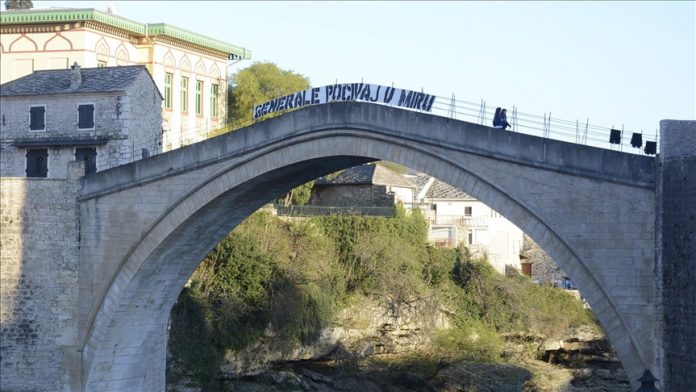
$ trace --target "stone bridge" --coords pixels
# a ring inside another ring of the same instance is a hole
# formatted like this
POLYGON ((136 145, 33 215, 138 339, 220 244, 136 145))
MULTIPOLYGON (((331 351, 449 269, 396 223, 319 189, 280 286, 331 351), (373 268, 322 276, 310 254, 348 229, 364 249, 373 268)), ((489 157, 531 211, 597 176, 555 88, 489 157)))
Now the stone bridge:
POLYGON ((536 137, 387 106, 351 102, 307 107, 210 140, 82 178, 78 199, 79 208, 78 279, 74 344, 63 344, 62 382, 66 389, 97 391, 164 391, 168 318, 182 287, 208 251, 247 216, 295 186, 328 173, 375 160, 388 160, 429 174, 459 188, 498 211, 532 237, 574 280, 605 330, 634 386, 645 368, 663 379, 662 390, 686 391, 680 387, 694 381, 696 354, 681 346, 694 340, 694 284, 694 207, 696 128, 694 121, 662 121, 661 157, 640 156, 536 137), (676 229, 685 230, 673 246, 666 243, 676 229), (673 213, 664 212, 663 204, 674 208, 673 213))

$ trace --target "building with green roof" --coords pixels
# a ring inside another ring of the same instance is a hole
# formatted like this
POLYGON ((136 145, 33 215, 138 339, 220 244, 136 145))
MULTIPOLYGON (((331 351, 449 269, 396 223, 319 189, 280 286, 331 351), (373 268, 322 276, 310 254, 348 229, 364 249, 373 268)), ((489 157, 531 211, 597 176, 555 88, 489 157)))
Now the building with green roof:
POLYGON ((145 65, 155 81, 164 99, 162 108, 164 149, 168 150, 203 139, 208 132, 226 123, 227 94, 226 72, 229 61, 251 59, 251 53, 248 49, 164 23, 141 23, 110 12, 93 9, 51 8, 46 9, 11 10, 0 13, 0 84, 29 74, 36 70, 66 69, 75 62, 86 68, 131 65, 145 65))

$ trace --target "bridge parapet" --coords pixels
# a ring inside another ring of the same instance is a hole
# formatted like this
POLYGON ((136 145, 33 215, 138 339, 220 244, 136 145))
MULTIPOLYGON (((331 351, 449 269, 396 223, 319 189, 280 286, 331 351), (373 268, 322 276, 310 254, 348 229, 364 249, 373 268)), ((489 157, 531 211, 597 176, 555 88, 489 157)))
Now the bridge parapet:
POLYGON ((402 140, 437 147, 455 148, 464 152, 508 161, 528 166, 640 187, 655 188, 655 158, 609 150, 507 131, 473 123, 380 105, 356 102, 340 102, 305 108, 232 132, 185 147, 88 176, 83 182, 82 197, 87 198, 143 183, 233 158, 249 151, 276 148, 278 142, 293 143, 311 138, 322 132, 364 132, 375 138, 398 135, 402 140))

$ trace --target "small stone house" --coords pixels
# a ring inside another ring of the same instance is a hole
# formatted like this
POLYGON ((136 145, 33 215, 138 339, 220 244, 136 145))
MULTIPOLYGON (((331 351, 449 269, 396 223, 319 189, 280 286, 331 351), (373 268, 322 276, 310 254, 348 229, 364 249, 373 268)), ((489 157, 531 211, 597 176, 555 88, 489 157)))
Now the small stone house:
POLYGON ((397 202, 408 203, 413 203, 415 186, 411 181, 395 172, 380 165, 374 164, 367 164, 343 170, 334 176, 326 176, 316 180, 313 189, 309 204, 319 206, 344 207, 393 207, 397 202))
POLYGON ((0 175, 4 177, 26 177, 67 178, 67 162, 84 160, 87 174, 106 169, 161 152, 162 96, 146 67, 141 65, 112 67, 82 68, 75 64, 69 69, 35 71, 29 75, 0 85, 0 175))

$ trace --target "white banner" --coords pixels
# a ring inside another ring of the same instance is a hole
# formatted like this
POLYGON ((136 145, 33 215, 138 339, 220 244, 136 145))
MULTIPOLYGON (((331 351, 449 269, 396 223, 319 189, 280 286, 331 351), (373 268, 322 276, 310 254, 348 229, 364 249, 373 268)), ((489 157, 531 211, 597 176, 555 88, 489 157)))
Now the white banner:
POLYGON ((287 109, 300 108, 306 106, 341 101, 357 101, 372 102, 431 112, 436 96, 425 93, 378 85, 361 83, 345 83, 313 88, 277 98, 255 106, 253 110, 253 118, 257 119, 268 114, 287 109))

